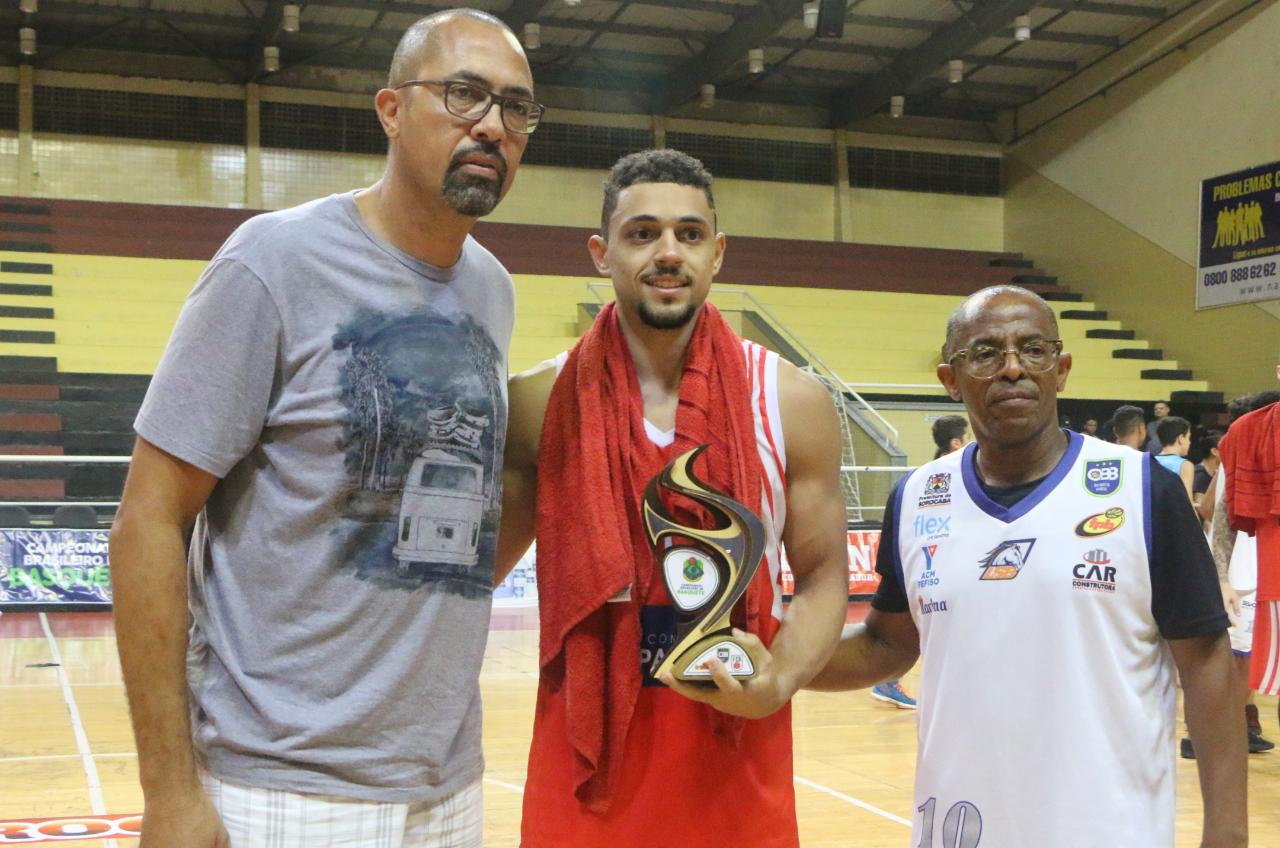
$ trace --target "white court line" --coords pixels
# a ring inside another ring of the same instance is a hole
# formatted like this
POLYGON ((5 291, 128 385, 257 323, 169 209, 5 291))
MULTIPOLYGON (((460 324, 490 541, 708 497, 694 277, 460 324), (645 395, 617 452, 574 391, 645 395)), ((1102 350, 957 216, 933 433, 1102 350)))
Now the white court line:
MULTIPOLYGON (((795 782, 815 790, 829 795, 859 808, 870 812, 900 824, 907 827, 911 827, 911 822, 868 803, 859 800, 853 797, 799 776, 793 776, 795 782)), ((524 788, 488 777, 483 777, 484 782, 516 793, 523 794, 524 788)))
MULTIPOLYGON (((81 754, 64 754, 62 755, 43 755, 8 757, 0 757, 0 764, 16 762, 50 761, 81 758, 81 754)), ((131 752, 121 753, 90 754, 94 759, 111 758, 134 758, 138 754, 131 752)))
POLYGON ((487 777, 483 777, 484 782, 522 795, 524 791, 523 787, 513 784, 487 777))
POLYGON ((859 800, 846 794, 799 776, 794 776, 793 781, 846 802, 852 805, 911 828, 911 822, 868 803, 859 800))
MULTIPOLYGON (((56 664, 57 675, 67 709, 68 709, 77 746, 88 785, 91 810, 94 815, 106 815, 106 808, 99 776, 83 725, 57 644, 50 629, 46 613, 40 612, 39 617, 40 623, 48 643, 52 659, 56 664)), ((113 839, 107 839, 105 844, 111 848, 117 848, 117 842, 113 839)))

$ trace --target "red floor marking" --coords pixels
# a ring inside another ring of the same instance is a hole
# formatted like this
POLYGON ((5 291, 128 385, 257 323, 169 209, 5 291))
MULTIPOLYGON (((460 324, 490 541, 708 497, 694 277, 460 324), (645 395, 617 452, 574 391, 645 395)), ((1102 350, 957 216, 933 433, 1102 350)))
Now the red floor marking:
POLYGON ((106 839, 137 838, 141 833, 142 816, 138 814, 72 817, 40 818, 0 821, 0 845, 28 845, 106 839))

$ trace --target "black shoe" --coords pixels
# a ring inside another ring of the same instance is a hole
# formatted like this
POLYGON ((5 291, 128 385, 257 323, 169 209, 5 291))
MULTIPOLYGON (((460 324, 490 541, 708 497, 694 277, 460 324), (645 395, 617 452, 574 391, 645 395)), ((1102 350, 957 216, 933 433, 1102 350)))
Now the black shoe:
POLYGON ((1275 748, 1275 743, 1268 740, 1262 737, 1260 729, 1250 727, 1248 730, 1248 750, 1250 754, 1269 751, 1275 748))
POLYGON ((1180 753, 1182 758, 1195 760, 1196 756, 1192 741, 1188 738, 1182 738, 1180 744, 1180 753))

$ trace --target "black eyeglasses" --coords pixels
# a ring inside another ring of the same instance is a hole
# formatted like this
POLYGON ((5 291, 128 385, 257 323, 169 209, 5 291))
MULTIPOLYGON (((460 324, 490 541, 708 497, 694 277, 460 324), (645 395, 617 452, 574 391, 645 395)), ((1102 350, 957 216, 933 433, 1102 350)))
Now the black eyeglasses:
POLYGON ((528 134, 534 131, 545 111, 544 105, 530 99, 500 95, 470 82, 458 80, 434 80, 416 79, 403 82, 395 86, 394 91, 410 86, 442 86, 444 93, 444 106, 449 113, 464 120, 477 121, 482 120, 495 103, 499 106, 503 124, 507 130, 517 133, 528 134))
POLYGON ((965 372, 974 379, 987 380, 995 378, 1007 361, 1008 354, 1015 354, 1023 370, 1032 373, 1044 372, 1054 367, 1063 348, 1063 341, 1059 339, 1041 339, 1026 342, 1018 348, 1002 349, 994 345, 981 344, 956 351, 946 362, 954 366, 955 360, 960 359, 965 372))

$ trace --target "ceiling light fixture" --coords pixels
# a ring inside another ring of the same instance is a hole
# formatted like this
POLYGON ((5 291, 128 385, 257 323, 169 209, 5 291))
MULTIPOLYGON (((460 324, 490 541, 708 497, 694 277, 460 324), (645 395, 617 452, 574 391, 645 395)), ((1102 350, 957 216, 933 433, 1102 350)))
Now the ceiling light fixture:
POLYGON ((279 46, 269 45, 264 47, 263 52, 263 70, 268 73, 273 73, 278 71, 280 67, 280 51, 279 46))
POLYGON ((762 48, 751 48, 748 52, 748 69, 751 74, 761 74, 764 70, 764 52, 762 48))
POLYGON ((528 49, 532 50, 537 49, 541 46, 540 33, 540 24, 536 22, 527 22, 524 26, 524 46, 528 49))
POLYGON ((803 7, 802 18, 806 28, 812 30, 816 30, 818 21, 819 11, 819 2, 806 2, 803 7))
POLYGON ((901 95, 895 95, 890 98, 890 115, 894 118, 900 118, 904 115, 905 97, 901 95))
POLYGON ((953 84, 961 82, 964 77, 964 61, 961 59, 951 59, 948 64, 948 76, 949 82, 953 84))
POLYGON ((1014 36, 1017 41, 1028 41, 1031 37, 1031 19, 1029 15, 1020 15, 1015 18, 1015 22, 1014 36))
POLYGON ((19 29, 19 43, 20 53, 25 56, 30 56, 35 55, 37 51, 36 42, 36 29, 29 27, 23 27, 19 29))
POLYGON ((700 106, 705 109, 712 108, 715 104, 716 86, 710 83, 701 85, 700 90, 700 106))
POLYGON ((299 32, 300 26, 300 6, 296 4, 285 4, 282 8, 282 14, 281 27, 283 31, 291 33, 299 32))
POLYGON ((19 0, 19 10, 26 14, 35 14, 38 10, 38 0, 19 0))

